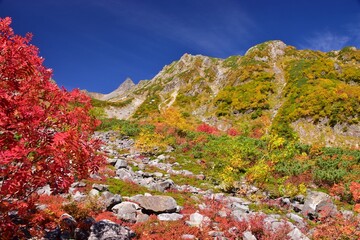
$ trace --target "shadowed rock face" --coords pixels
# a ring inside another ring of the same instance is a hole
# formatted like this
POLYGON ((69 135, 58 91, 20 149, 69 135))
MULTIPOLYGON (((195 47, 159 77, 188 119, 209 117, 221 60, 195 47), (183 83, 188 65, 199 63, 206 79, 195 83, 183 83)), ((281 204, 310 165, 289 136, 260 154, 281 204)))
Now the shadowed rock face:
POLYGON ((121 226, 112 222, 108 220, 103 220, 94 224, 91 228, 91 233, 88 239, 91 240, 101 240, 110 239, 127 240, 133 238, 136 234, 128 228, 126 227, 121 226))

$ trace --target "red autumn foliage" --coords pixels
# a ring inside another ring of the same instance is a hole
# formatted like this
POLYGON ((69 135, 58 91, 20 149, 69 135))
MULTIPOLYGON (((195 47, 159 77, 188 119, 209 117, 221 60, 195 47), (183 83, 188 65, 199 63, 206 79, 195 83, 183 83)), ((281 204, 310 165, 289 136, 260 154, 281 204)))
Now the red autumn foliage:
POLYGON ((349 188, 355 202, 360 202, 360 183, 355 182, 351 182, 351 183, 349 188))
POLYGON ((240 133, 237 129, 233 128, 229 128, 231 129, 228 129, 227 134, 230 136, 239 136, 240 134, 240 133))
POLYGON ((203 123, 199 125, 196 130, 198 132, 202 132, 210 134, 214 134, 215 135, 219 133, 219 130, 215 127, 209 125, 205 123, 203 123))
POLYGON ((202 232, 199 228, 195 227, 191 227, 187 225, 184 221, 159 221, 155 215, 151 215, 149 220, 145 223, 141 223, 135 224, 133 228, 137 235, 137 239, 144 240, 152 240, 175 239, 180 239, 181 236, 185 234, 190 234, 198 237, 198 239, 213 239, 204 232, 202 232))
POLYGON ((250 134, 250 137, 254 138, 259 139, 264 135, 264 133, 263 129, 259 128, 255 128, 255 130, 254 128, 250 134))
POLYGON ((116 223, 119 224, 123 222, 117 218, 113 212, 107 211, 103 211, 105 212, 102 212, 95 216, 95 220, 98 221, 106 219, 116 223))
POLYGON ((316 226, 313 236, 314 239, 360 239, 360 231, 358 227, 360 223, 356 217, 345 217, 339 214, 339 215, 333 218, 327 218, 322 220, 320 224, 316 226))
POLYGON ((74 180, 86 177, 92 172, 97 171, 103 159, 96 151, 100 146, 100 142, 90 138, 98 122, 88 114, 91 106, 89 97, 77 90, 70 92, 60 89, 51 79, 52 71, 43 66, 43 59, 38 56, 38 50, 35 46, 30 44, 31 35, 27 33, 26 37, 16 36, 10 26, 11 18, 0 19, 0 167, 0 177, 2 181, 0 185, 0 236, 4 232, 14 230, 7 213, 21 205, 23 211, 19 211, 18 215, 26 214, 29 207, 28 200, 37 189, 48 184, 54 192, 61 192, 66 190, 74 180))

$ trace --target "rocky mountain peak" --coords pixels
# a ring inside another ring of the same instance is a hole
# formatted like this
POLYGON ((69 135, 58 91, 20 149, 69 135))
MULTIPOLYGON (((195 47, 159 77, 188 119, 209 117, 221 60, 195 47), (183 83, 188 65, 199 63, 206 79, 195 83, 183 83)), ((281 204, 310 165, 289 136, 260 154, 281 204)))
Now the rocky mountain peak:
POLYGON ((93 98, 101 100, 106 101, 110 100, 114 98, 118 98, 126 95, 130 90, 136 86, 136 85, 128 76, 125 81, 120 84, 119 87, 110 93, 106 94, 90 93, 88 94, 93 98))
POLYGON ((131 78, 127 77, 125 81, 119 85, 119 87, 114 91, 113 92, 119 93, 123 93, 127 91, 136 85, 132 80, 131 78))
POLYGON ((275 60, 280 56, 282 56, 285 54, 285 50, 287 46, 285 43, 279 40, 271 40, 273 41, 268 41, 254 46, 249 49, 245 54, 245 56, 255 57, 255 60, 259 60, 266 61, 270 59, 275 60))
POLYGON ((331 144, 336 141, 328 140, 333 138, 346 139, 346 146, 358 146, 359 135, 357 130, 359 126, 358 121, 358 97, 360 76, 358 72, 360 60, 360 51, 349 47, 340 50, 335 54, 309 50, 305 51, 299 51, 279 40, 274 40, 259 44, 249 49, 244 56, 232 56, 222 59, 199 55, 184 54, 180 59, 166 66, 152 79, 145 81, 140 81, 136 86, 130 79, 126 79, 116 90, 100 97, 92 95, 92 97, 105 101, 118 102, 119 108, 107 107, 105 111, 117 114, 107 114, 121 119, 140 119, 152 113, 172 106, 189 116, 216 125, 227 122, 227 126, 237 126, 242 122, 247 122, 251 125, 257 126, 258 122, 268 119, 268 123, 261 126, 263 132, 269 131, 269 126, 280 126, 280 122, 286 121, 286 131, 296 131, 304 142, 311 143, 313 136, 308 134, 316 132, 311 127, 318 127, 318 135, 321 137, 324 127, 319 127, 322 120, 327 119, 333 119, 324 142, 331 144), (335 102, 344 109, 342 115, 329 104, 324 104, 330 101, 335 102), (339 90, 327 91, 329 82, 339 90), (317 112, 317 106, 327 106, 325 111, 317 112), (321 99, 312 93, 321 92, 321 99), (211 123, 205 119, 215 119, 211 123), (337 132, 338 127, 344 131, 337 132), (312 107, 307 102, 313 102, 312 107))

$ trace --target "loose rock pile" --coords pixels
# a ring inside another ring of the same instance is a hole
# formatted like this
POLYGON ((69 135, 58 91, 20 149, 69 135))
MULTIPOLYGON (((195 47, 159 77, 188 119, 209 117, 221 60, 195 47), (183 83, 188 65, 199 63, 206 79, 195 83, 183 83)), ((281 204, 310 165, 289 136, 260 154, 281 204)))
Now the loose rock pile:
MULTIPOLYGON (((294 240, 311 238, 311 231, 305 219, 316 219, 320 217, 335 216, 338 212, 329 195, 321 192, 309 192, 306 197, 300 195, 293 198, 284 197, 270 201, 276 201, 280 207, 289 211, 286 215, 268 214, 251 210, 250 204, 259 204, 259 201, 250 201, 242 197, 232 196, 222 193, 215 193, 210 189, 201 189, 197 187, 186 185, 177 185, 171 179, 171 175, 180 175, 203 179, 204 175, 196 175, 187 170, 173 170, 180 165, 174 161, 170 163, 164 160, 170 159, 170 155, 164 155, 154 156, 153 160, 141 156, 133 147, 134 141, 126 137, 119 137, 116 132, 95 133, 105 144, 102 150, 109 155, 107 162, 113 166, 116 178, 126 181, 130 181, 153 191, 158 191, 158 195, 147 194, 131 196, 121 196, 110 192, 107 185, 99 184, 93 184, 91 190, 87 195, 76 190, 86 186, 81 181, 73 184, 70 194, 75 201, 81 201, 90 196, 98 198, 99 202, 109 211, 113 212, 118 219, 131 223, 139 223, 148 221, 150 215, 155 215, 159 221, 185 221, 187 225, 200 228, 206 227, 211 230, 207 234, 214 239, 227 239, 224 231, 220 231, 217 223, 201 212, 210 208, 208 202, 214 202, 222 207, 216 212, 219 217, 231 219, 238 222, 248 222, 255 216, 261 215, 267 228, 275 231, 287 228, 287 237, 294 240), (198 211, 186 214, 182 213, 182 207, 178 205, 174 198, 160 194, 174 189, 179 192, 193 192, 193 198, 199 200, 198 211), (146 172, 148 167, 161 169, 157 172, 146 172), (123 154, 118 153, 125 149, 130 153, 123 154), (142 170, 133 171, 132 165, 142 170)), ((61 221, 63 226, 52 232, 47 233, 46 239, 62 236, 62 239, 130 239, 135 236, 134 232, 127 228, 107 220, 96 222, 93 218, 86 219, 86 223, 77 223, 71 215, 63 215, 61 221)), ((249 185, 244 182, 242 187, 244 191, 244 197, 255 194, 268 196, 254 186, 249 185)), ((227 229, 228 233, 234 232, 234 238, 239 237, 248 240, 257 239, 250 228, 240 236, 236 236, 236 229, 227 229)), ((192 234, 185 234, 178 237, 184 239, 196 239, 192 234)))

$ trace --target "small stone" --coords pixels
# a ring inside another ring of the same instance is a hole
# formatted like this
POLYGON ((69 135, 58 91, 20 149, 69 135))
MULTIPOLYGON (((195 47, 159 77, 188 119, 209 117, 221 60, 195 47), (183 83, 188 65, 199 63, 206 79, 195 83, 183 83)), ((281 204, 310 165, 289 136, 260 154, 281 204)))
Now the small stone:
POLYGON ((247 219, 246 212, 245 212, 241 210, 235 210, 231 212, 231 217, 236 221, 240 222, 247 219))
POLYGON ((118 159, 115 165, 115 167, 116 169, 125 168, 128 166, 127 161, 122 159, 118 159))
POLYGON ((102 179, 100 175, 96 173, 91 173, 90 176, 90 178, 98 180, 101 180, 102 179))
POLYGON ((190 177, 194 175, 191 171, 186 170, 182 170, 181 173, 182 175, 190 177))
POLYGON ((181 237, 181 239, 188 240, 196 239, 196 236, 189 234, 183 234, 181 237))
POLYGON ((247 231, 243 232, 243 240, 257 240, 257 239, 250 231, 247 231))
POLYGON ((205 178, 207 177, 203 174, 198 174, 200 175, 196 175, 196 179, 203 180, 207 179, 205 178))
POLYGON ((292 213, 289 213, 285 215, 287 216, 287 217, 292 220, 296 222, 297 226, 301 227, 301 228, 305 227, 305 224, 304 219, 296 214, 292 213))
POLYGON ((190 226, 199 227, 201 227, 203 225, 208 225, 210 221, 210 219, 208 217, 204 216, 201 214, 197 212, 194 213, 190 215, 190 220, 185 222, 190 226))
POLYGON ((294 229, 290 231, 287 235, 291 240, 310 240, 307 236, 302 233, 299 229, 295 227, 294 229))
POLYGON ((234 210, 240 210, 244 212, 249 212, 249 207, 248 205, 244 205, 237 202, 233 202, 232 204, 231 202, 230 208, 234 210))
POLYGON ((167 157, 166 156, 162 154, 163 155, 160 155, 156 158, 159 159, 161 161, 166 160, 167 157))
POLYGON ((91 189, 88 195, 94 197, 101 195, 100 194, 100 192, 96 189, 91 189))
POLYGON ((160 221, 177 221, 183 218, 183 215, 176 213, 162 213, 157 216, 160 221))
POLYGON ((154 177, 161 178, 163 177, 163 174, 159 172, 154 172, 153 175, 154 177))
POLYGON ((100 184, 94 184, 93 183, 92 188, 97 190, 101 192, 109 190, 108 189, 108 185, 100 184))
POLYGON ((153 183, 155 184, 151 185, 151 188, 155 190, 160 192, 164 192, 165 190, 170 189, 173 185, 174 187, 174 182, 171 180, 169 179, 161 182, 153 183))
POLYGON ((227 217, 227 212, 225 210, 222 210, 218 211, 217 215, 220 217, 225 218, 227 217))
POLYGON ((50 185, 46 185, 42 187, 37 190, 37 194, 42 195, 49 195, 47 196, 51 195, 52 191, 50 185))
POLYGON ((112 165, 113 167, 115 165, 118 159, 114 158, 107 158, 106 160, 108 164, 112 165))
POLYGON ((345 210, 341 211, 341 212, 344 217, 344 218, 349 219, 350 219, 354 217, 354 212, 348 210, 345 210))
POLYGON ((208 235, 215 238, 223 237, 224 235, 224 233, 220 231, 210 231, 209 230, 208 235))
POLYGON ((73 196, 74 201, 78 201, 77 202, 84 200, 87 196, 84 194, 78 191, 76 191, 76 192, 73 196))
POLYGON ((79 182, 75 182, 71 184, 71 187, 74 188, 81 187, 85 187, 86 185, 86 183, 79 181, 81 182, 77 181, 79 182))

